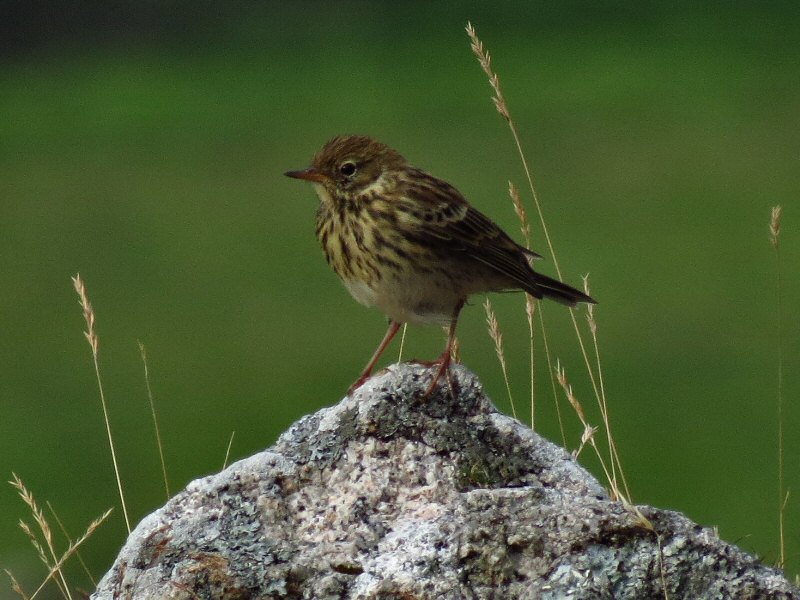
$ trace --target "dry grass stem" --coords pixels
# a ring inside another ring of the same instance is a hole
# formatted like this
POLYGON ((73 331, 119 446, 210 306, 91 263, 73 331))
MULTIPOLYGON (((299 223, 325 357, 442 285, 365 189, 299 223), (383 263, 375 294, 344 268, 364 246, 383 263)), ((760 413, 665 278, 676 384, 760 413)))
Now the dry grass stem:
POLYGON ((564 391, 568 401, 575 411, 584 428, 588 426, 586 419, 585 413, 582 406, 575 396, 573 392, 572 388, 567 379, 565 369, 561 366, 560 361, 557 361, 556 368, 556 379, 564 391))
POLYGON ((530 234, 531 230, 526 211, 521 201, 518 188, 513 183, 509 181, 509 193, 516 213, 520 221, 520 229, 525 241, 525 247, 529 249, 531 248, 530 234))
POLYGON ((788 493, 785 488, 784 439, 783 394, 783 372, 782 293, 782 271, 780 253, 780 238, 782 211, 782 207, 779 205, 772 208, 769 228, 770 232, 770 241, 775 251, 776 277, 776 297, 778 326, 776 338, 778 358, 777 387, 778 439, 778 504, 779 549, 780 555, 778 567, 783 568, 786 560, 785 543, 785 516, 788 493))
POLYGON ((536 302, 534 297, 527 293, 525 294, 526 308, 526 316, 529 329, 529 363, 531 415, 531 428, 535 430, 536 386, 535 363, 534 328, 534 320, 536 308, 536 302))
POLYGON ((46 585, 49 580, 58 572, 60 572, 62 566, 95 531, 107 518, 111 513, 113 509, 108 509, 105 513, 93 521, 82 536, 73 543, 72 542, 61 557, 53 566, 45 579, 31 596, 29 600, 34 600, 41 591, 46 585))
POLYGON ((556 378, 559 384, 562 388, 568 401, 573 408, 584 428, 584 433, 582 437, 582 443, 585 437, 594 450, 607 479, 610 483, 612 496, 615 499, 621 499, 627 504, 624 496, 616 486, 615 482, 611 476, 605 460, 597 445, 593 435, 586 436, 586 430, 594 431, 596 429, 587 422, 584 409, 573 392, 572 386, 567 379, 565 369, 561 366, 559 361, 556 366, 556 378))
MULTIPOLYGON (((563 390, 568 401, 574 410, 584 428, 584 435, 587 430, 592 430, 597 429, 588 424, 582 405, 573 392, 572 386, 568 382, 564 368, 557 361, 556 370, 556 379, 563 390)), ((587 440, 595 451, 607 479, 611 484, 612 497, 618 497, 617 490, 614 488, 613 481, 607 468, 606 463, 595 442, 593 435, 589 435, 587 440)))
MULTIPOLYGON (((510 115, 507 104, 500 88, 499 79, 493 70, 489 53, 479 38, 472 24, 468 23, 466 28, 471 44, 471 48, 484 72, 489 79, 490 84, 495 93, 493 100, 496 108, 505 119, 509 127, 528 182, 529 187, 539 219, 540 225, 559 280, 563 281, 562 273, 546 223, 542 206, 535 188, 533 177, 521 144, 520 138, 514 122, 510 115)), ((608 414, 604 402, 604 393, 598 384, 590 358, 575 316, 575 310, 570 308, 570 316, 585 366, 596 400, 602 407, 605 421, 608 414)), ((609 457, 612 463, 622 473, 621 465, 619 464, 612 437, 612 442, 609 451, 609 457)), ((616 481, 609 479, 612 489, 617 488, 616 481)), ((610 436, 610 427, 606 428, 610 436)))
MULTIPOLYGON (((46 503, 52 515, 66 539, 68 544, 71 545, 73 541, 66 528, 51 504, 49 500, 46 503)), ((88 578, 91 582, 93 587, 97 588, 97 583, 91 573, 80 552, 76 550, 76 557, 88 578)))
MULTIPOLYGON (((43 544, 26 522, 20 520, 20 527, 29 539, 43 564, 49 569, 58 562, 54 545, 52 531, 41 509, 38 505, 32 493, 27 489, 22 481, 16 474, 12 472, 12 479, 9 483, 16 489, 19 495, 30 511, 41 533, 43 544)), ((55 580, 63 596, 68 599, 72 598, 65 578, 61 570, 53 570, 59 577, 55 580)))
MULTIPOLYGON (((594 315, 595 304, 587 304, 587 322, 589 326, 590 332, 594 338, 596 337, 597 329, 597 324, 594 315)), ((588 274, 582 277, 583 281, 584 292, 588 295, 590 295, 589 278, 588 274)), ((602 376, 600 376, 601 382, 601 388, 602 386, 602 376)))
POLYGON ((456 363, 460 363, 460 343, 458 338, 454 336, 451 351, 451 360, 456 363))
MULTIPOLYGON (((39 538, 25 521, 20 520, 19 526, 28 538, 45 567, 49 568, 57 562, 55 548, 53 544, 53 532, 36 500, 16 473, 11 473, 12 479, 9 483, 14 487, 22 500, 31 512, 33 519, 39 527, 44 543, 39 540, 39 538)), ((71 598, 64 574, 59 571, 56 582, 64 598, 71 598)))
POLYGON ((581 437, 581 441, 579 447, 572 453, 575 458, 578 458, 586 444, 594 438, 594 434, 597 432, 598 428, 593 426, 585 425, 584 427, 584 431, 581 437))
MULTIPOLYGON (((471 41, 471 47, 484 71, 489 78, 490 84, 496 93, 495 101, 502 100, 504 109, 501 113, 506 119, 513 137, 526 177, 539 218, 540 224, 559 280, 563 281, 563 277, 545 219, 542 207, 534 183, 532 173, 529 167, 527 159, 521 145, 521 141, 514 122, 511 118, 499 87, 499 80, 492 70, 489 54, 478 37, 473 26, 468 22, 466 29, 471 41)), ((588 355, 572 308, 570 314, 582 354, 596 397, 599 401, 600 395, 588 355)))
POLYGON ((486 313, 488 329, 490 336, 494 342, 496 351, 501 367, 512 411, 512 415, 516 419, 517 417, 510 387, 507 371, 507 367, 500 328, 490 301, 487 297, 484 304, 484 308, 486 313))
POLYGON ((11 581, 11 587, 12 591, 19 595, 23 600, 30 600, 28 596, 24 592, 21 586, 14 576, 12 572, 8 569, 4 569, 11 581))
POLYGON ((232 431, 227 447, 225 457, 223 462, 222 469, 223 471, 227 467, 234 438, 235 434, 235 431, 232 431))
MULTIPOLYGON (((12 472, 12 481, 7 482, 16 489, 20 497, 29 509, 34 519, 38 524, 44 538, 48 540, 52 541, 52 534, 48 524, 32 493, 26 488, 19 476, 12 472)), ((36 540, 37 538, 24 525, 23 530, 36 540)))
POLYGON ((487 77, 491 86, 495 92, 494 103, 500 113, 507 121, 517 148, 537 210, 549 250, 552 256, 559 279, 563 279, 544 219, 540 203, 533 182, 533 178, 524 153, 514 122, 511 118, 504 98, 500 89, 498 76, 492 71, 490 56, 471 23, 467 23, 466 30, 471 42, 471 47, 487 77))
POLYGON ((475 30, 471 23, 468 22, 466 28, 467 33, 471 41, 471 48, 484 72, 488 78, 495 95, 491 98, 499 114, 508 121, 510 121, 510 115, 499 84, 499 78, 493 71, 491 64, 491 59, 490 55, 477 35, 475 30))
MULTIPOLYGON (((536 388, 535 367, 534 322, 534 316, 536 304, 533 297, 526 293, 525 295, 526 307, 526 314, 529 332, 529 352, 530 386, 531 428, 535 430, 535 409, 536 399, 535 392, 536 388)), ((521 201, 518 188, 509 180, 509 196, 511 197, 515 212, 520 220, 520 229, 525 240, 525 245, 529 250, 531 246, 530 239, 530 225, 528 221, 526 211, 521 201)))
POLYGON ((790 495, 790 491, 786 490, 780 509, 779 515, 780 535, 780 562, 778 566, 782 569, 785 567, 786 560, 785 541, 785 514, 788 504, 790 495))
POLYGON ((95 314, 89 301, 85 286, 79 274, 72 278, 75 289, 79 296, 80 302, 87 325, 87 329, 84 333, 92 348, 93 360, 99 391, 105 426, 120 499, 127 531, 129 535, 131 529, 120 476, 106 402, 99 369, 98 354, 99 341, 95 331, 95 314))
POLYGON ((567 446, 566 434, 563 419, 560 408, 559 397, 556 387, 556 370, 552 362, 551 354, 549 346, 547 332, 544 321, 543 312, 543 307, 537 302, 538 309, 537 310, 545 353, 553 397, 563 447, 567 446))
POLYGON ((771 209, 770 232, 770 239, 773 247, 777 249, 779 245, 779 237, 781 228, 782 208, 779 204, 771 209))
POLYGON ((97 356, 99 348, 99 341, 95 329, 95 314, 92 306, 88 298, 84 283, 79 274, 72 278, 74 287, 79 296, 84 318, 87 325, 87 329, 84 334, 92 349, 93 355, 97 356))
POLYGON ((20 528, 25 534, 29 541, 36 551, 39 558, 46 567, 50 568, 50 562, 42 545, 36 535, 31 528, 29 524, 22 520, 18 522, 20 528))
POLYGON ((147 358, 146 349, 142 342, 138 340, 138 346, 140 351, 140 355, 143 363, 145 383, 156 439, 159 456, 161 465, 163 482, 165 487, 165 492, 167 500, 171 497, 170 492, 161 436, 154 404, 154 400, 151 387, 147 358))
MULTIPOLYGON (((598 378, 600 394, 600 400, 599 404, 601 415, 605 427, 606 437, 611 461, 611 472, 615 485, 617 485, 617 471, 620 474, 626 497, 631 498, 629 487, 623 471, 616 444, 611 431, 610 418, 607 403, 597 332, 597 324, 594 314, 595 305, 588 304, 587 319, 592 339, 596 362, 596 370, 598 378)), ((588 274, 583 279, 584 290, 587 295, 591 295, 588 274)))
POLYGON ((611 477, 606 462, 596 443, 594 433, 596 429, 587 423, 583 407, 574 395, 572 388, 567 379, 565 371, 559 363, 556 367, 556 378, 564 391, 569 402, 573 407, 581 422, 584 427, 584 431, 581 440, 582 444, 587 443, 593 448, 611 488, 610 493, 612 499, 620 500, 623 504, 635 517, 637 526, 654 531, 653 525, 625 495, 616 485, 615 481, 611 477))
POLYGON ((663 556, 663 552, 662 537, 659 533, 656 537, 658 548, 659 570, 659 575, 665 600, 669 600, 669 596, 668 589, 666 582, 666 569, 664 563, 663 556))
POLYGON ((399 351, 398 362, 402 362, 403 353, 407 330, 407 323, 404 323, 402 327, 402 331, 401 335, 399 351))

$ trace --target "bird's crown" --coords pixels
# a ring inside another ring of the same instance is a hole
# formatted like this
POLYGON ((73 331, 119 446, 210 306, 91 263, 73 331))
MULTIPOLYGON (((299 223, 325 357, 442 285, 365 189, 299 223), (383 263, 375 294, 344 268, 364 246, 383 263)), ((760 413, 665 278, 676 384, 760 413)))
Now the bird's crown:
POLYGON ((343 192, 357 193, 372 184, 389 171, 403 169, 407 164, 403 156, 385 144, 367 136, 361 135, 344 135, 331 138, 313 158, 312 168, 323 175, 327 180, 328 186, 343 192))

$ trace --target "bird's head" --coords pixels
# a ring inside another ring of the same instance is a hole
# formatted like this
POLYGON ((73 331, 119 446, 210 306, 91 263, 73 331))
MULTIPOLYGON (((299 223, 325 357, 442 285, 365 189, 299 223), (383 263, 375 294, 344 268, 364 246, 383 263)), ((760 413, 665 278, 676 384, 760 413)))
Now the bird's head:
POLYGON ((285 176, 310 181, 323 187, 334 200, 347 200, 357 197, 376 185, 380 185, 382 178, 391 177, 392 173, 406 166, 406 161, 399 153, 382 143, 369 137, 360 135, 346 135, 336 137, 327 142, 315 156, 310 167, 302 170, 285 172, 285 176))

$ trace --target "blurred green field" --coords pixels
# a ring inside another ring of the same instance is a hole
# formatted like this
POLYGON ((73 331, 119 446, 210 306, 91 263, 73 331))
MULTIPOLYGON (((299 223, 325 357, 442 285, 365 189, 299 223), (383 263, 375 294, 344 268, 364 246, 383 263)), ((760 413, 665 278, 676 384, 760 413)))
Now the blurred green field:
MULTIPOLYGON (((183 35, 74 36, 7 53, 0 61, 0 266, 4 282, 0 344, 0 475, 19 474, 41 502, 49 499, 73 537, 117 499, 90 353, 70 276, 81 272, 97 314, 101 368, 132 520, 137 521, 165 501, 137 340, 146 346, 173 494, 192 479, 219 470, 232 431, 234 459, 264 449, 299 416, 337 402, 382 337, 385 320, 353 302, 324 262, 312 231, 316 199, 309 187, 283 177, 284 171, 305 166, 322 143, 339 132, 367 133, 391 144, 416 164, 452 182, 476 205, 520 239, 506 183, 525 184, 511 136, 489 101, 490 89, 471 53, 463 27, 470 18, 490 50, 530 161, 565 278, 575 284, 588 272, 597 306, 602 361, 614 430, 635 501, 680 511, 772 564, 778 560, 776 379, 779 329, 784 337, 785 401, 788 575, 800 573, 800 423, 799 334, 800 198, 800 9, 792 2, 749 6, 635 4, 597 7, 524 3, 495 6, 353 3, 233 9, 195 22, 183 35), (770 207, 783 204, 783 323, 777 318, 775 258, 767 236, 770 207)), ((30 592, 45 572, 16 522, 30 517, 10 486, 0 487, 0 566, 12 570, 30 592)), ((459 330, 463 360, 481 379, 502 411, 511 411, 478 298, 463 312, 459 330)), ((528 415, 528 337, 521 295, 492 296, 503 331, 517 410, 528 415)), ((565 309, 546 305, 550 342, 595 424, 600 424, 565 309)), ((126 535, 119 507, 81 552, 97 577, 109 567, 126 535)), ((442 333, 435 329, 409 329, 406 356, 433 357, 441 351, 442 333)), ((549 385, 540 385, 536 430, 561 442, 549 385)), ((580 426, 567 409, 569 449, 579 444, 580 426)), ((69 568, 78 586, 92 588, 73 562, 69 568)), ((537 228, 535 248, 547 250, 537 228)), ((540 355, 539 381, 547 375, 540 355)), ((539 266, 552 275, 552 260, 539 266)))

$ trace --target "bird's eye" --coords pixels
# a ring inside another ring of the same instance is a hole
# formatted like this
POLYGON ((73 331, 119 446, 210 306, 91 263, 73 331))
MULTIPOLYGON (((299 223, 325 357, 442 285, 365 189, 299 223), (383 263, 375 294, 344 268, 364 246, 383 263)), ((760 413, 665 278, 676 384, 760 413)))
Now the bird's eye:
POLYGON ((351 161, 347 161, 340 166, 340 170, 341 174, 347 177, 350 177, 355 174, 357 168, 355 163, 351 161))

